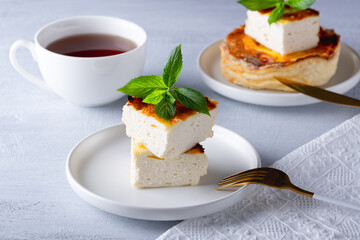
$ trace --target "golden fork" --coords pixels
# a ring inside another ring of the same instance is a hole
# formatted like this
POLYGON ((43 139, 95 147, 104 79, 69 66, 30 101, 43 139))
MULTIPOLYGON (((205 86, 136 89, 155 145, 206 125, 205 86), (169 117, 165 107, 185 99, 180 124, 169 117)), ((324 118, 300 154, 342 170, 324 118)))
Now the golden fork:
POLYGON ((360 205, 355 203, 348 202, 330 198, 325 196, 302 189, 292 184, 287 174, 280 170, 272 168, 265 167, 261 168, 257 168, 246 171, 229 176, 226 177, 219 182, 217 190, 249 184, 260 184, 279 189, 288 189, 293 191, 297 193, 308 197, 342 206, 347 207, 358 210, 360 210, 360 205))

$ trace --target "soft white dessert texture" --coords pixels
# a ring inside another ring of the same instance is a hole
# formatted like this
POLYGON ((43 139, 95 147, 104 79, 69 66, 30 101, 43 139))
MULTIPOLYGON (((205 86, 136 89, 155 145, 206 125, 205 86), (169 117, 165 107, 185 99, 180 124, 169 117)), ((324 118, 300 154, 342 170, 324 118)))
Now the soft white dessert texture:
POLYGON ((140 110, 136 110, 133 106, 126 104, 123 108, 122 120, 126 126, 126 132, 127 136, 135 138, 137 143, 143 145, 153 153, 156 157, 170 159, 178 156, 191 148, 201 141, 213 136, 213 132, 212 128, 214 125, 218 114, 217 107, 209 111, 211 116, 206 115, 198 112, 184 120, 182 120, 173 125, 161 123, 156 118, 143 114, 140 110))
POLYGON ((318 33, 320 29, 319 16, 310 16, 300 20, 294 21, 280 20, 270 25, 268 22, 269 14, 262 14, 257 11, 249 11, 246 12, 248 17, 245 22, 245 34, 253 38, 258 42, 270 49, 282 55, 312 48, 318 45, 319 39, 318 33))
POLYGON ((157 187, 183 186, 186 185, 196 185, 199 183, 200 177, 207 174, 208 162, 206 155, 200 152, 192 153, 191 150, 171 159, 159 158, 155 156, 147 149, 143 146, 136 144, 134 139, 132 139, 131 152, 131 167, 130 176, 132 185, 138 188, 157 187))

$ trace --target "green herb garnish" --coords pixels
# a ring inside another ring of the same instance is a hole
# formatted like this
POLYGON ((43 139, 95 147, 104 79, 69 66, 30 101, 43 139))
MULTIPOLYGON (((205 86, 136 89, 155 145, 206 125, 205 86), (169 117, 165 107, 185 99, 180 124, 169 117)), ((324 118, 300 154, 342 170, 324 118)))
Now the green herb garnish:
POLYGON ((185 107, 210 116, 207 105, 206 98, 199 92, 186 87, 174 87, 175 84, 182 68, 182 60, 181 45, 179 45, 174 49, 172 50, 168 59, 164 67, 162 76, 151 75, 149 76, 143 76, 133 79, 124 86, 116 90, 129 95, 142 98, 144 103, 153 104, 155 105, 155 111, 157 115, 167 121, 175 115, 176 109, 176 99, 185 107))
POLYGON ((268 21, 270 25, 275 22, 279 20, 283 15, 284 14, 285 4, 297 10, 303 10, 308 8, 317 0, 284 0, 271 0, 240 0, 237 2, 241 4, 244 6, 248 9, 252 11, 257 11, 269 8, 274 8, 271 13, 269 17, 268 21))

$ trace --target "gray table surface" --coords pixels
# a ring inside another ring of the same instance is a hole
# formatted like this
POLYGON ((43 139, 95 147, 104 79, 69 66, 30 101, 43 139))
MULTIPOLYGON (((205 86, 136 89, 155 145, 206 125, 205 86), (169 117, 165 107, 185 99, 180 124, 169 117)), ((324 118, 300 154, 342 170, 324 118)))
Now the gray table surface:
MULTIPOLYGON (((233 0, 151 0, 112 0, 94 1, 0 0, 0 6, 0 162, 0 239, 154 239, 178 222, 163 222, 135 220, 106 213, 89 205, 78 197, 68 185, 65 174, 65 160, 68 153, 75 143, 92 132, 120 122, 124 98, 107 106, 96 108, 81 108, 68 103, 55 96, 36 87, 21 77, 11 66, 8 57, 8 53, 11 43, 18 39, 32 40, 35 33, 40 27, 51 21, 66 17, 80 15, 107 15, 128 19, 141 25, 148 33, 148 50, 144 74, 159 74, 170 50, 181 42, 185 61, 179 80, 182 85, 192 87, 219 101, 219 117, 217 123, 240 134, 249 140, 258 149, 265 167, 293 150, 358 113, 358 109, 322 103, 306 106, 280 108, 259 106, 234 101, 217 94, 205 86, 201 80, 195 64, 197 56, 202 48, 207 44, 223 37, 230 31, 244 22, 246 10, 233 0)), ((341 35, 341 39, 360 53, 360 1, 318 0, 314 7, 321 11, 321 24, 335 29, 341 35)), ((37 67, 26 50, 18 52, 24 66, 33 72, 38 73, 37 67)), ((360 97, 360 85, 348 92, 349 96, 360 97)))

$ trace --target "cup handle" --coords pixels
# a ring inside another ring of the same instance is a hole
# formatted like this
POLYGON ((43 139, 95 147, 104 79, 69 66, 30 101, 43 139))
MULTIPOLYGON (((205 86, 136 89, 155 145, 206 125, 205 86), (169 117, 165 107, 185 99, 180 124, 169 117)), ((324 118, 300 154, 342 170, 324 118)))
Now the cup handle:
POLYGON ((13 66, 23 77, 27 79, 34 84, 44 89, 49 90, 50 90, 43 79, 34 75, 30 73, 21 66, 18 61, 16 57, 16 50, 22 47, 27 48, 30 52, 34 60, 36 61, 36 55, 35 46, 32 42, 24 40, 16 40, 12 45, 10 49, 9 55, 10 61, 13 66))

